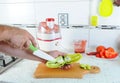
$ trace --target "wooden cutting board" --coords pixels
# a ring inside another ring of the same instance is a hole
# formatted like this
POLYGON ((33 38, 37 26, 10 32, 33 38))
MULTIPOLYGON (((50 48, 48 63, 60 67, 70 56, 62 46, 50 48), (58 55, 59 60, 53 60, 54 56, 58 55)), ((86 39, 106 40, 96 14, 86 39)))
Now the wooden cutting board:
POLYGON ((92 74, 99 73, 100 72, 100 68, 96 66, 91 66, 91 69, 89 70, 87 70, 80 68, 80 64, 78 63, 76 63, 72 64, 72 68, 68 69, 70 70, 65 70, 57 68, 55 69, 46 67, 45 64, 41 63, 40 63, 34 73, 34 77, 37 78, 81 78, 86 74, 91 73, 92 74))

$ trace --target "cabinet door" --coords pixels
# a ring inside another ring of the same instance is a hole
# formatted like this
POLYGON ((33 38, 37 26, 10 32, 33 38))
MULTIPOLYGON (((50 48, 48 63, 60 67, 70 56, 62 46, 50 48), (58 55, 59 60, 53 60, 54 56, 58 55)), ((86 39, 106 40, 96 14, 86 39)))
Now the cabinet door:
MULTIPOLYGON (((61 13, 68 13, 68 16, 69 24, 80 24, 85 25, 83 24, 88 25, 89 23, 89 19, 88 21, 89 17, 89 0, 82 0, 78 2, 70 1, 72 2, 41 2, 35 3, 35 7, 36 11, 35 11, 37 22, 38 24, 40 21, 44 21, 45 19, 45 18, 49 17, 58 18, 58 14, 61 13)), ((56 23, 58 23, 58 20, 56 20, 56 23)))
POLYGON ((19 3, 21 4, 0 4, 0 13, 1 11, 0 16, 0 23, 3 24, 12 24, 16 23, 17 25, 17 23, 20 24, 18 23, 23 24, 27 23, 25 24, 34 23, 35 19, 34 10, 34 4, 30 3, 21 3, 23 4, 19 3))
POLYGON ((34 0, 0 0, 0 3, 13 3, 26 2, 34 2, 34 0))
POLYGON ((95 49, 97 47, 95 46, 102 45, 103 45, 107 47, 112 47, 116 49, 117 51, 118 49, 118 43, 120 39, 120 30, 107 30, 95 29, 91 29, 90 32, 90 41, 89 39, 90 44, 89 42, 90 47, 95 49))
POLYGON ((89 29, 82 29, 80 28, 76 29, 78 28, 69 29, 65 28, 61 28, 62 38, 61 44, 63 48, 67 49, 68 50, 72 50, 73 52, 74 48, 74 42, 80 40, 87 40, 87 46, 85 47, 88 47, 89 33, 89 29))
MULTIPOLYGON (((61 1, 59 2, 64 1, 62 2, 71 1, 82 1, 80 0, 35 0, 35 2, 45 1, 49 2, 47 1, 51 2, 52 1, 61 1)), ((83 1, 84 1, 85 0, 83 0, 83 1)))

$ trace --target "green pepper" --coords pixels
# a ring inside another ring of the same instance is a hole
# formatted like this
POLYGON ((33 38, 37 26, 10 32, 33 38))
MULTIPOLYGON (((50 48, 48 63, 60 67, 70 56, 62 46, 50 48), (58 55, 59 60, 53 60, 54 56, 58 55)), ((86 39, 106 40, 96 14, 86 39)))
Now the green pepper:
POLYGON ((82 57, 82 55, 78 53, 74 54, 68 54, 64 56, 59 56, 53 61, 47 61, 46 66, 50 68, 59 68, 65 65, 65 64, 69 64, 79 61, 82 57))
POLYGON ((65 64, 60 64, 56 62, 48 61, 46 64, 47 67, 52 68, 59 68, 65 64))
POLYGON ((54 61, 47 61, 46 66, 50 68, 58 68, 62 67, 65 63, 62 56, 57 57, 54 61))
POLYGON ((66 64, 69 64, 79 61, 82 57, 83 56, 79 53, 75 53, 77 54, 66 54, 68 55, 64 56, 64 61, 65 59, 66 64))
POLYGON ((91 66, 87 64, 86 67, 89 71, 91 68, 91 66))
POLYGON ((80 66, 83 70, 84 69, 90 70, 91 68, 91 66, 87 64, 80 64, 80 66))

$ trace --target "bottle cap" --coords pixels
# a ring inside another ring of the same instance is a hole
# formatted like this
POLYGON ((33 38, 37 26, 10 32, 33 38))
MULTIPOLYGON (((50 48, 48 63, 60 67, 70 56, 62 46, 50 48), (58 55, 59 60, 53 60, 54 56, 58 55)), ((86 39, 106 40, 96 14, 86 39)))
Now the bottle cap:
POLYGON ((55 19, 53 18, 46 18, 46 22, 47 21, 51 22, 49 21, 55 21, 55 19))

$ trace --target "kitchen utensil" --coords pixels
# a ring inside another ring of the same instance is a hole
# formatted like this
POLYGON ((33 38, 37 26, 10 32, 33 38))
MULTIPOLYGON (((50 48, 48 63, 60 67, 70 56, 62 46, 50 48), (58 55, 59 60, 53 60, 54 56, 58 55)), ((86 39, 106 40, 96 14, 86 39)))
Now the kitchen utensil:
POLYGON ((98 24, 98 16, 91 16, 90 22, 91 24, 91 26, 97 26, 98 24))
POLYGON ((37 48, 35 47, 31 44, 29 47, 29 49, 33 51, 33 55, 37 56, 46 60, 52 61, 53 59, 54 61, 54 57, 51 56, 44 52, 43 52, 37 48))
POLYGON ((111 0, 102 0, 100 3, 99 10, 99 14, 104 17, 107 17, 111 15, 113 11, 113 5, 111 0))
POLYGON ((92 0, 90 3, 90 8, 91 6, 90 10, 91 8, 90 13, 90 25, 93 26, 97 26, 98 24, 98 16, 97 12, 98 10, 97 9, 98 5, 98 1, 96 0, 92 0))
POLYGON ((96 66, 91 66, 91 69, 89 70, 83 69, 81 68, 79 63, 76 63, 72 64, 72 65, 71 69, 67 70, 63 70, 59 68, 54 68, 56 69, 46 67, 46 65, 42 63, 40 63, 37 68, 35 72, 34 73, 34 77, 37 78, 82 78, 83 76, 84 75, 89 73, 93 74, 98 73, 100 72, 100 68, 96 66))

